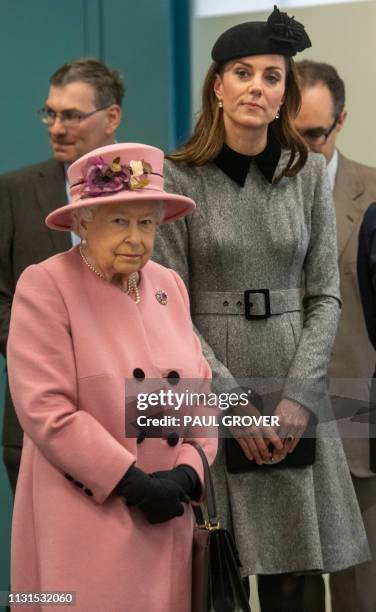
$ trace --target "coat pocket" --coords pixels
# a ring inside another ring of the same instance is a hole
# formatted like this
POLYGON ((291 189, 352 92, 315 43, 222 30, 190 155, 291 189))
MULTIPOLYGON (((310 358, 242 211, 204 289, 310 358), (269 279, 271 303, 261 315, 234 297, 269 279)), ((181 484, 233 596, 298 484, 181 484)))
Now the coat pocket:
POLYGON ((124 379, 105 373, 78 379, 78 408, 89 413, 118 440, 124 439, 125 433, 125 386, 124 379))

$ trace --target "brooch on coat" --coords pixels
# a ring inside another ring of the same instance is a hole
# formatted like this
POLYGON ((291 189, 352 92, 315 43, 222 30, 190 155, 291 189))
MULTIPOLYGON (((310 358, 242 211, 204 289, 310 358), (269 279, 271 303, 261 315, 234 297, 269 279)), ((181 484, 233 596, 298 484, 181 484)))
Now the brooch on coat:
POLYGON ((162 305, 166 305, 168 302, 168 297, 166 292, 160 289, 156 291, 155 296, 158 302, 162 305))

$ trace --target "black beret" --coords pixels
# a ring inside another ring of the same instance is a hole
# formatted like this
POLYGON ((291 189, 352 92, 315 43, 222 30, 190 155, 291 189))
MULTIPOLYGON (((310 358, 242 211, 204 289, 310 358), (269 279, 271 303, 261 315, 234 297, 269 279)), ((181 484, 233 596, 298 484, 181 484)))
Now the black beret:
POLYGON ((266 22, 247 22, 236 25, 226 31, 218 38, 213 47, 211 55, 214 62, 221 63, 242 57, 256 55, 275 54, 293 57, 298 51, 302 51, 312 45, 303 25, 285 13, 281 12, 274 5, 274 10, 266 22))

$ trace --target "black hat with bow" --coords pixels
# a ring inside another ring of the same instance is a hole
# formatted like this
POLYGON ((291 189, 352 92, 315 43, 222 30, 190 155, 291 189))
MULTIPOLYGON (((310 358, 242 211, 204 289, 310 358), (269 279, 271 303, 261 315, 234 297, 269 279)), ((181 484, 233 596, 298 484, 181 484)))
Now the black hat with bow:
POLYGON ((227 30, 218 38, 213 47, 211 55, 213 60, 218 63, 222 63, 242 57, 255 55, 276 54, 292 57, 312 45, 303 25, 274 6, 274 10, 265 22, 247 22, 239 24, 227 30))

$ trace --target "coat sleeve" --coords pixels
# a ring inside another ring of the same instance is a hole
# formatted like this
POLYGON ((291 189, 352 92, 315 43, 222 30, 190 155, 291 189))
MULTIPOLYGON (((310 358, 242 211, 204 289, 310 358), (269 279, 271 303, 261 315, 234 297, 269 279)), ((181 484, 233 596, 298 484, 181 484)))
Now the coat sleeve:
POLYGON ((341 304, 339 286, 339 276, 337 260, 337 249, 335 211, 324 158, 320 156, 315 156, 316 169, 313 165, 315 180, 314 193, 310 217, 310 238, 304 265, 303 329, 299 339, 296 352, 290 366, 284 389, 283 396, 298 402, 316 413, 319 401, 326 392, 326 374, 339 318, 341 304))
MULTIPOLYGON (((204 473, 202 460, 198 452, 190 442, 193 438, 185 438, 180 448, 176 462, 176 466, 185 464, 191 466, 196 472, 200 480, 202 490, 204 490, 204 473)), ((203 391, 209 390, 211 378, 211 370, 207 361, 203 354, 201 344, 199 339, 192 326, 192 333, 194 337, 194 342, 197 362, 199 366, 199 384, 202 383, 203 391)), ((216 455, 218 442, 217 439, 217 428, 212 428, 208 427, 203 429, 207 433, 207 437, 195 437, 194 441, 199 444, 205 453, 209 463, 212 464, 216 455)), ((171 270, 183 299, 188 315, 190 315, 189 299, 185 285, 177 273, 171 270)), ((217 410, 213 408, 210 412, 214 414, 217 410)))
POLYGON ((14 284, 12 266, 13 223, 10 196, 5 179, 1 177, 0 182, 0 350, 4 357, 6 357, 6 347, 9 330, 10 315, 14 291, 14 284))
POLYGON ((41 264, 28 267, 21 276, 17 285, 13 306, 8 343, 8 370, 11 393, 20 422, 25 432, 52 465, 82 483, 93 492, 93 499, 99 503, 104 501, 124 474, 135 461, 135 457, 129 452, 89 413, 79 409, 75 358, 70 330, 69 315, 59 289, 47 270, 41 264))
MULTIPOLYGON (((159 263, 176 271, 183 280, 188 291, 190 294, 190 278, 191 274, 190 253, 190 233, 189 216, 176 222, 161 225, 158 231, 154 252, 153 259, 159 263)), ((232 391, 238 387, 238 383, 226 366, 217 358, 213 350, 202 334, 195 327, 195 332, 201 343, 204 356, 209 363, 212 371, 213 383, 216 391, 221 392, 232 391)), ((194 198, 194 192, 185 190, 179 179, 179 175, 171 162, 167 161, 165 164, 165 187, 167 191, 183 195, 189 195, 194 198)))
POLYGON ((372 203, 365 213, 359 234, 359 240, 357 262, 357 267, 359 287, 363 309, 368 335, 373 346, 376 350, 376 203, 372 203))

